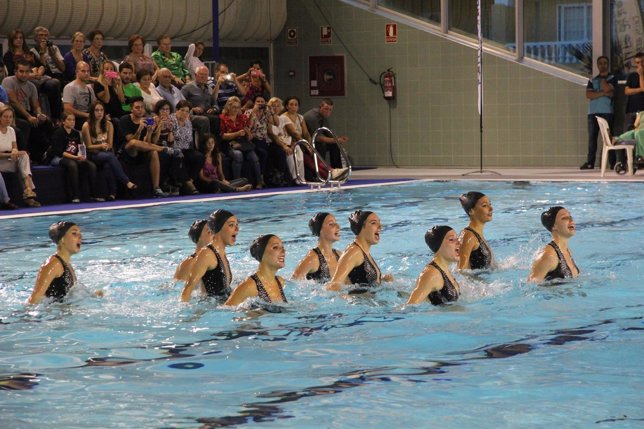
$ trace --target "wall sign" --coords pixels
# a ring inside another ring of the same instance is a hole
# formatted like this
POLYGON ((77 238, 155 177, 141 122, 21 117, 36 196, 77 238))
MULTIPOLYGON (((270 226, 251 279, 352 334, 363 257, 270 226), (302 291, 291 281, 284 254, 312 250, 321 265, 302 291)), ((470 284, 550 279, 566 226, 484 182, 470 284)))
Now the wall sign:
POLYGON ((331 44, 332 42, 332 30, 331 26, 321 26, 320 29, 320 44, 331 44))
POLYGON ((287 45, 297 46, 298 42, 298 37, 297 28, 288 28, 287 31, 287 45))
POLYGON ((385 43, 389 44, 393 43, 397 43, 398 38, 397 25, 396 23, 387 23, 385 26, 386 33, 385 36, 385 43))

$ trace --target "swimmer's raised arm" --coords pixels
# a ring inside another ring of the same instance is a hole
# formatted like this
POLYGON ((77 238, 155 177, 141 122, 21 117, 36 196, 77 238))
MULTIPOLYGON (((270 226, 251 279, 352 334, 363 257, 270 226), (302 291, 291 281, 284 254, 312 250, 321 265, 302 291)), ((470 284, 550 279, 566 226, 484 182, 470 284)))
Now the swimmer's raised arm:
POLYGON ((248 278, 235 288, 225 303, 226 306, 237 306, 241 304, 249 298, 256 297, 257 295, 257 287, 255 283, 251 278, 248 278))
POLYGON ((213 252, 208 248, 204 246, 198 253, 189 273, 188 280, 183 289, 181 295, 181 301, 188 302, 194 289, 199 283, 207 270, 216 268, 218 264, 213 252))
POLYGON ((440 290, 443 286, 443 280, 441 274, 434 268, 428 265, 418 278, 416 284, 415 288, 412 292, 408 300, 407 304, 418 304, 426 300, 429 294, 432 292, 440 290))
POLYGON ((348 284, 348 276, 353 269, 364 262, 364 255, 356 245, 351 245, 342 255, 339 260, 337 268, 330 282, 328 282, 326 286, 327 290, 333 290, 337 291, 341 289, 343 285, 348 284))
POLYGON ((183 260, 177 268, 174 275, 174 279, 177 281, 188 281, 191 268, 195 261, 196 256, 193 258, 189 257, 183 260))
POLYGON ((57 258, 50 256, 43 264, 40 268, 38 274, 32 294, 28 300, 28 304, 37 304, 44 298, 47 289, 54 279, 63 275, 64 269, 62 265, 57 258))
POLYGON ((465 230, 463 236, 461 243, 460 250, 460 255, 458 265, 459 270, 467 269, 467 270, 471 269, 470 261, 470 257, 471 253, 479 244, 479 243, 475 236, 469 231, 465 230))
POLYGON ((546 246, 542 251, 542 252, 533 263, 530 274, 528 278, 528 282, 539 282, 543 281, 548 273, 556 268, 558 263, 558 259, 554 249, 550 246, 546 246))
POLYGON ((294 280, 301 280, 305 278, 307 274, 315 272, 319 269, 319 259, 316 253, 311 249, 306 255, 300 262, 294 271, 291 278, 294 280))

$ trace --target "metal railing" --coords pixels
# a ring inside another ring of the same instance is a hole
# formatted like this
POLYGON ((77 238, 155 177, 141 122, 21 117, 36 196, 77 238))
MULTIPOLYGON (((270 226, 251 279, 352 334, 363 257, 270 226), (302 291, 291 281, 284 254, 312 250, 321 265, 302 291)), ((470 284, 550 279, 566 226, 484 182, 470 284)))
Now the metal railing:
POLYGON ((304 139, 298 140, 293 146, 293 158, 298 181, 313 188, 315 187, 320 188, 327 185, 339 187, 343 184, 350 178, 352 171, 352 166, 348 155, 343 147, 338 141, 337 136, 328 127, 319 127, 313 134, 312 138, 313 144, 304 139), (320 132, 331 135, 339 149, 343 162, 347 166, 345 171, 338 177, 332 177, 332 173, 333 169, 325 162, 324 158, 320 155, 315 146, 315 140, 320 132), (298 170, 298 162, 295 151, 298 146, 302 146, 302 151, 306 150, 313 155, 315 170, 317 181, 310 182, 304 177, 300 177, 298 170), (324 179, 320 173, 320 163, 327 171, 327 177, 324 179))
MULTIPOLYGON (((584 45, 590 41, 586 40, 580 40, 578 41, 565 41, 559 42, 555 41, 537 42, 528 42, 524 43, 524 55, 526 56, 548 64, 572 64, 581 62, 573 53, 574 49, 582 50, 584 45)), ((515 52, 516 46, 514 43, 505 45, 511 52, 515 52)))

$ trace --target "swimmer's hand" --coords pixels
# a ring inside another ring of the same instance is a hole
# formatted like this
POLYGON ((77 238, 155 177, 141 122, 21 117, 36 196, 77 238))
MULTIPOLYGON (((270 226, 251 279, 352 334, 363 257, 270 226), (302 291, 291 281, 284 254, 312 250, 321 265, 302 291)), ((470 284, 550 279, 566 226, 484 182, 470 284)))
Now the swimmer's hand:
POLYGON ((388 273, 382 276, 382 281, 387 282, 393 282, 394 280, 394 278, 392 274, 388 273))
POLYGON ((332 282, 334 281, 327 283, 326 288, 328 290, 333 291, 337 291, 341 290, 342 285, 338 282, 332 282))
POLYGON ((104 291, 100 290, 95 291, 94 293, 96 297, 100 297, 100 298, 104 297, 104 291))

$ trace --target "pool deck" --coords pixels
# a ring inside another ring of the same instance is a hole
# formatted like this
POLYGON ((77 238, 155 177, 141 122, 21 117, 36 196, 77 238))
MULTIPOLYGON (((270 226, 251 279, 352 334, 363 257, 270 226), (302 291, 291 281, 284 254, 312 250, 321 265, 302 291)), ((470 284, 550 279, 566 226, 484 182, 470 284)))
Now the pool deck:
MULTIPOLYGON (((612 171, 607 171, 605 177, 601 178, 599 169, 589 170, 580 170, 576 168, 493 168, 483 170, 467 168, 400 168, 383 167, 379 168, 358 168, 353 171, 351 178, 342 188, 370 186, 378 184, 402 182, 412 180, 470 180, 493 181, 568 181, 591 182, 644 182, 644 171, 636 172, 634 176, 618 175, 612 171)), ((37 208, 24 208, 8 211, 0 211, 0 219, 79 213, 100 210, 109 210, 152 206, 185 202, 200 202, 253 197, 260 195, 264 196, 296 192, 319 192, 308 187, 290 187, 288 188, 270 188, 242 193, 222 194, 203 194, 191 196, 129 200, 119 200, 112 202, 50 205, 37 208)))

